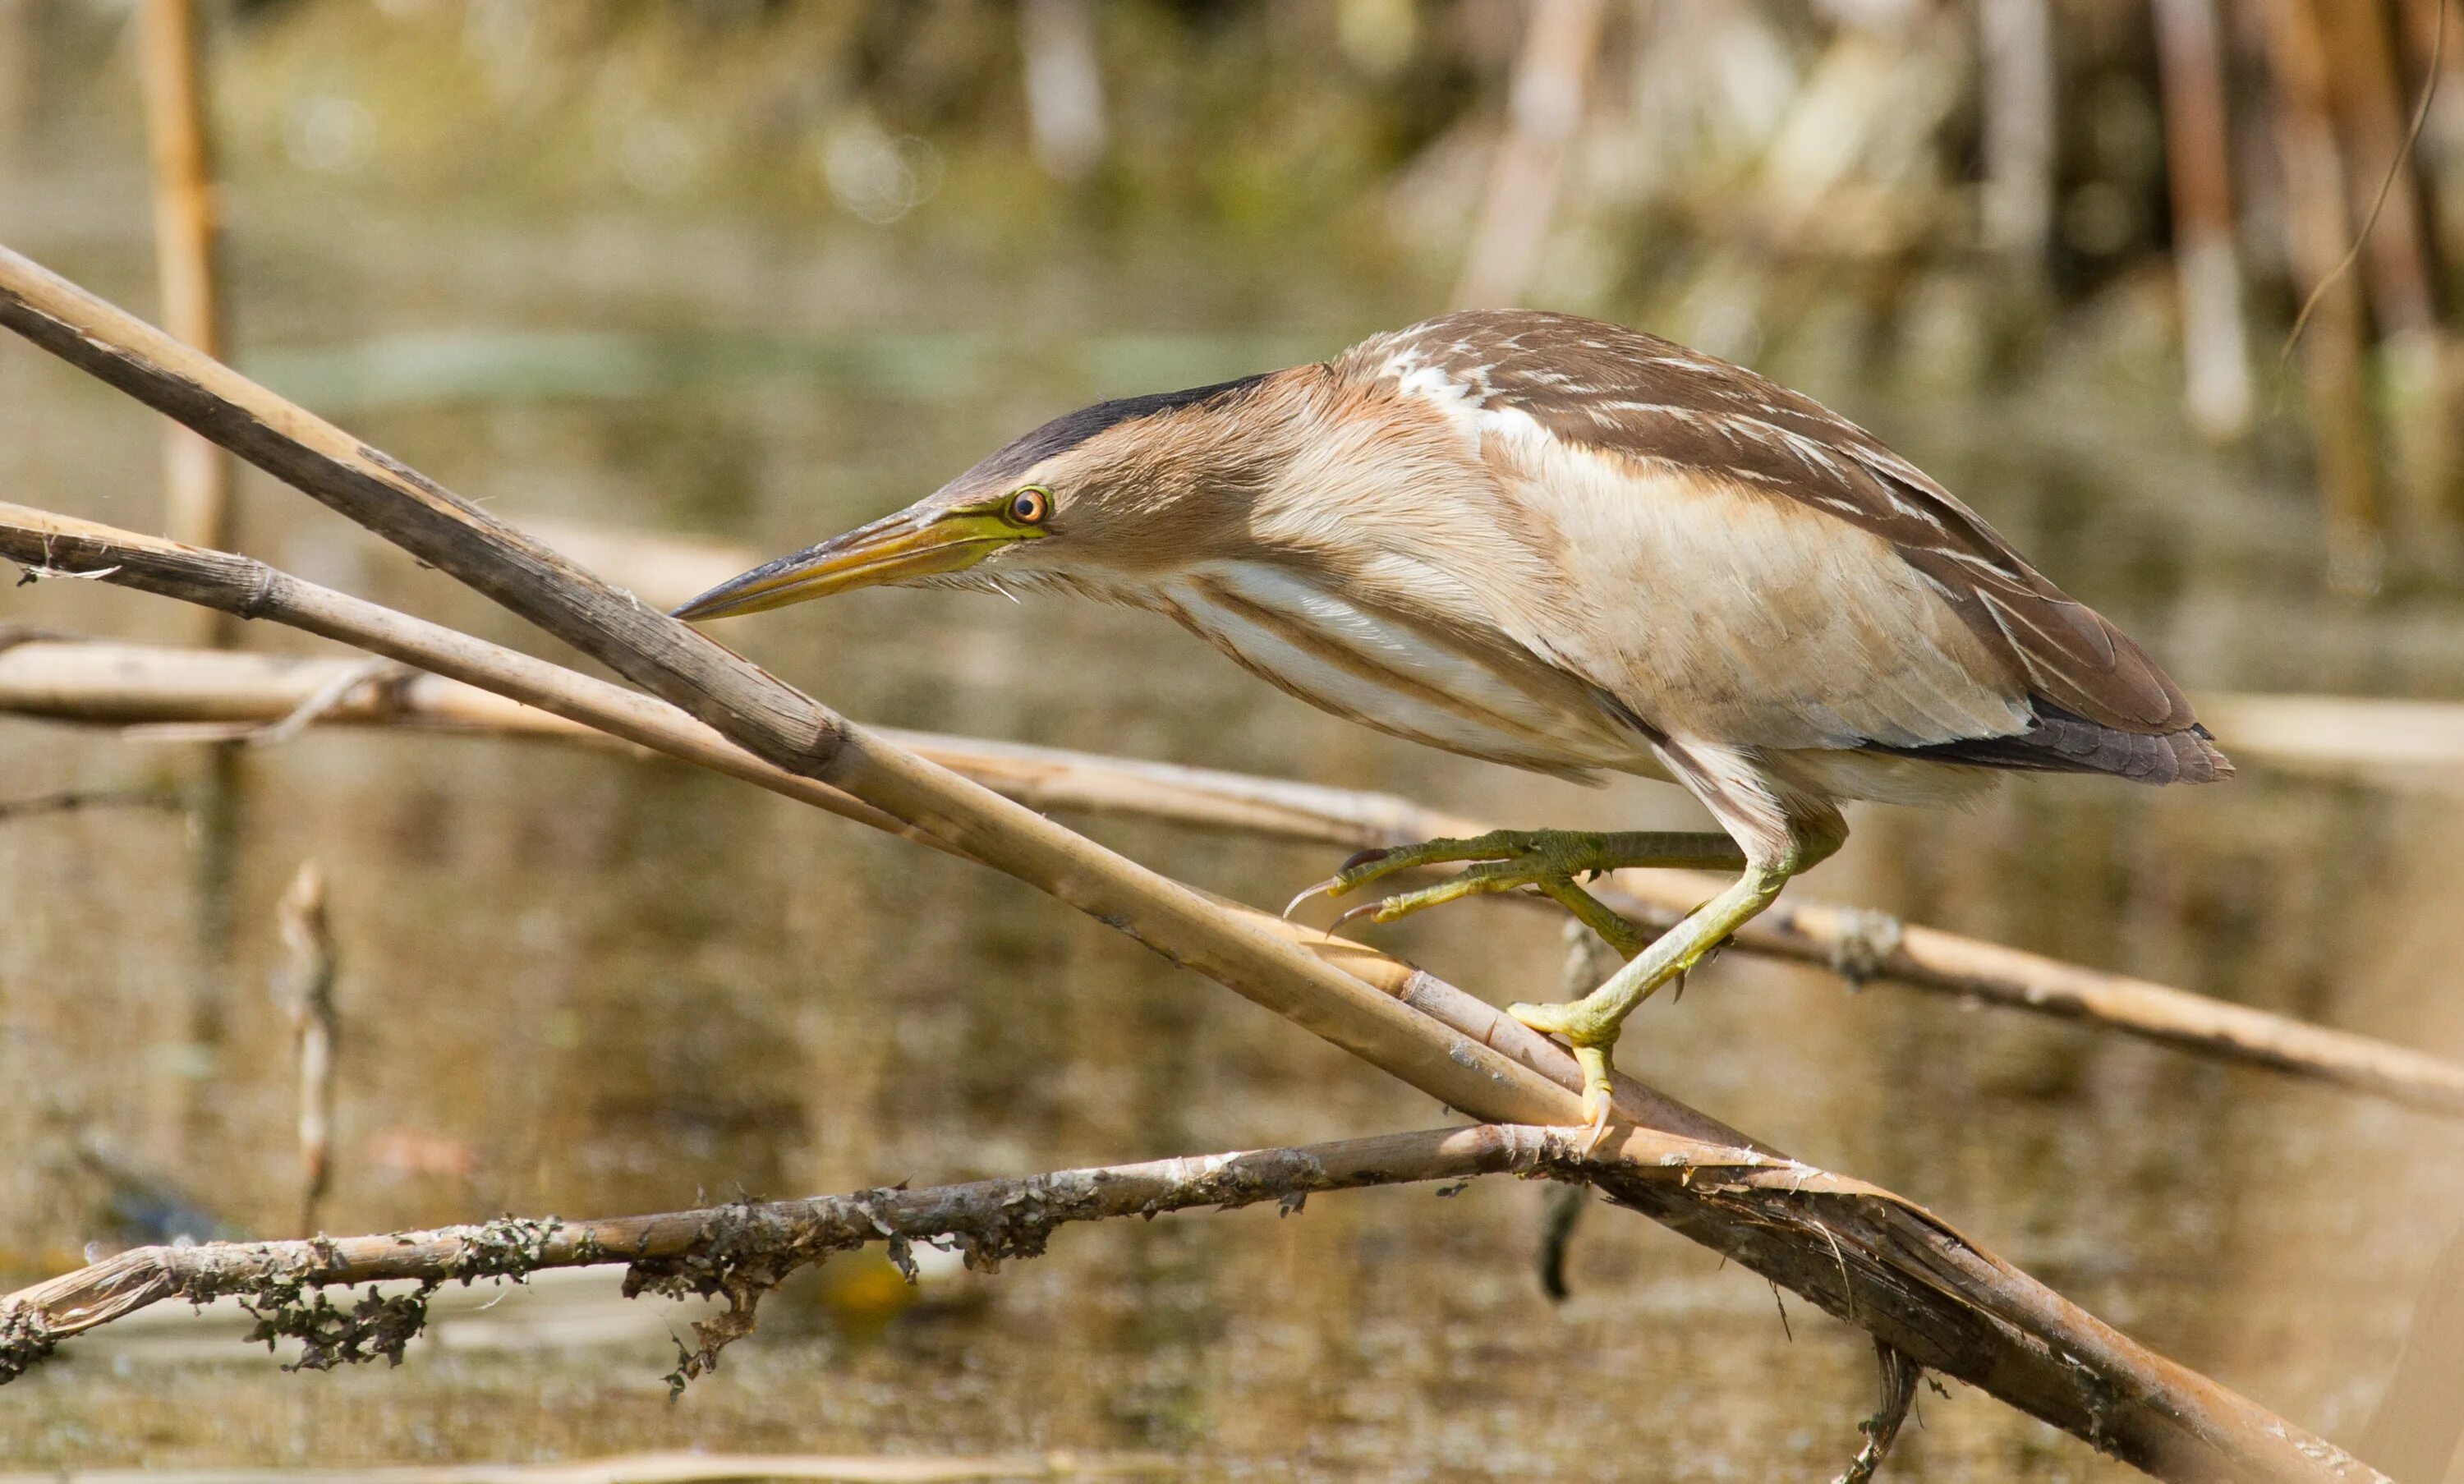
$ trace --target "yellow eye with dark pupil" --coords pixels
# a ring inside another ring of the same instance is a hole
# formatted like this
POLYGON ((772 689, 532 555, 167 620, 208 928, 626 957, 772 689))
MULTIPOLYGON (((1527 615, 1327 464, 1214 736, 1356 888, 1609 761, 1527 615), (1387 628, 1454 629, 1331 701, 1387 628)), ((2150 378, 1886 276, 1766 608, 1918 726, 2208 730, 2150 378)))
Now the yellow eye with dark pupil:
POLYGON ((1049 497, 1046 491, 1039 488, 1029 487, 1016 491, 1011 497, 1007 512, 1010 518, 1019 524, 1033 525, 1041 523, 1049 514, 1049 497))

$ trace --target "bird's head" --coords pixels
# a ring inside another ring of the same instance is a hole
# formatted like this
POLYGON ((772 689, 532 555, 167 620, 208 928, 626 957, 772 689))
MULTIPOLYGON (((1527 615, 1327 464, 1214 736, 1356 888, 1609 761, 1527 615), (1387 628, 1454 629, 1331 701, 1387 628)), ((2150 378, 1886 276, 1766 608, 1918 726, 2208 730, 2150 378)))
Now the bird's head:
POLYGON ((695 620, 753 613, 863 587, 887 585, 1031 586, 1055 582, 1099 591, 1131 589, 1195 556, 1242 523, 1247 499, 1285 453, 1275 384, 1299 373, 1283 372, 1183 391, 1101 404, 1057 418, 992 454, 930 496, 891 514, 746 572, 674 610, 677 618, 695 620))

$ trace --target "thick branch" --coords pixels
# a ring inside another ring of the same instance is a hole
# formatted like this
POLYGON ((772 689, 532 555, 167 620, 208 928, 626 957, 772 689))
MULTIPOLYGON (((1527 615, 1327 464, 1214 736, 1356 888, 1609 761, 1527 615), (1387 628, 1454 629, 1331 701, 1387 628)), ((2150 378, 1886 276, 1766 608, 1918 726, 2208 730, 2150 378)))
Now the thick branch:
MULTIPOLYGON (((1562 1050, 1541 1040, 1519 1060, 1444 1026, 1302 949, 1294 941, 852 726, 744 661, 604 585, 412 471, 21 258, 0 251, 0 323, 203 432, 680 705, 771 763, 840 788, 955 848, 1031 883, 1457 1107, 1494 1122, 1566 1124, 1577 1116, 1568 1084, 1532 1069, 1542 1061, 1573 1072, 1562 1050)), ((1869 1192, 1823 1195, 1802 1211, 1762 1210, 1723 1182, 1661 1185, 1619 1171, 1597 1177, 1603 1189, 1872 1332, 1923 1365, 1955 1375, 2165 1478, 2352 1478, 2371 1475, 2343 1454, 2203 1377, 2155 1356, 1908 1206, 1869 1192)), ((167 563, 213 566, 238 558, 170 549, 167 563)))
MULTIPOLYGON (((2464 1066, 2415 1050, 2127 976, 2112 974, 1844 906, 1787 899, 1737 934, 1736 949, 1945 994, 2097 1025, 2190 1052, 2338 1084, 2448 1116, 2464 1115, 2464 1066)), ((462 683, 427 674, 368 675, 358 661, 52 640, 0 647, 0 712, 163 729, 157 735, 207 738, 263 734, 319 706, 315 720, 340 724, 418 726, 587 742, 607 741, 607 716, 596 709, 557 715, 462 683)), ((1032 808, 1125 815, 1353 849, 1484 833, 1493 826, 1384 795, 1054 749, 883 729, 876 734, 1032 808)), ((1625 872, 1595 889, 1611 905, 1646 923, 1671 924, 1708 891, 1689 873, 1625 872)), ((795 775, 759 764, 747 779, 795 794, 795 775)), ((666 708, 671 733, 694 726, 666 708)), ((835 793, 825 808, 859 809, 835 793)))

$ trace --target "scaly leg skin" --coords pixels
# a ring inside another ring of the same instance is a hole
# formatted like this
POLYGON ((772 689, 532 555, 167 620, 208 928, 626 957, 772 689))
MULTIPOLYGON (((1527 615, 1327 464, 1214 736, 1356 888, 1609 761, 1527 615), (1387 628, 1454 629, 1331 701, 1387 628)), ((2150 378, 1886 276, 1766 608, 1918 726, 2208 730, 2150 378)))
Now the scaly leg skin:
POLYGON ((1319 892, 1334 898, 1398 873, 1436 864, 1470 862, 1470 868, 1436 885, 1397 894, 1346 913, 1343 921, 1363 915, 1381 924, 1469 896, 1530 888, 1555 900, 1629 960, 1650 945, 1647 934, 1576 884, 1575 878, 1629 867, 1737 868, 1745 864, 1743 853, 1727 835, 1708 832, 1595 832, 1499 830, 1472 838, 1433 840, 1419 844, 1355 856, 1334 876, 1303 891, 1290 906, 1319 892))
POLYGON ((1565 1037, 1585 1075, 1583 1112, 1595 1139, 1605 1130, 1613 1093, 1611 1052, 1624 1018, 1660 988, 1692 970, 1704 956, 1772 903, 1792 874, 1789 869, 1749 865, 1738 880, 1632 958, 1617 972, 1579 1001, 1562 1004, 1513 1003, 1507 1014, 1533 1030, 1565 1037))

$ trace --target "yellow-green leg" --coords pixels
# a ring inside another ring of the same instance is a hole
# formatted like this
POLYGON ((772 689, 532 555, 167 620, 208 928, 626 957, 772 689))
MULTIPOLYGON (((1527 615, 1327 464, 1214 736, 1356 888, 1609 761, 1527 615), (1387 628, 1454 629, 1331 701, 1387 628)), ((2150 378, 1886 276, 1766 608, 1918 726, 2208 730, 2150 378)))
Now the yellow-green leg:
POLYGON ((1438 864, 1475 862, 1440 884, 1390 896, 1345 913, 1345 920, 1364 916, 1380 923, 1474 895, 1530 889, 1552 898, 1629 960, 1652 942, 1646 932, 1605 906, 1576 884, 1576 878, 1630 867, 1734 869, 1746 863, 1742 851, 1727 835, 1708 832, 1597 832, 1501 830, 1471 838, 1433 840, 1420 844, 1356 855, 1334 876, 1303 891, 1292 905, 1319 892, 1334 898, 1403 872, 1438 864))
POLYGON ((1772 902, 1793 873, 1787 869, 1749 865, 1735 882, 1644 949, 1599 987, 1578 1001, 1561 1004, 1513 1003, 1507 1013, 1534 1030, 1566 1037, 1585 1074, 1584 1115, 1595 1128, 1605 1126, 1613 1090, 1611 1052, 1624 1018, 1660 988, 1688 971, 1706 954, 1772 902))
POLYGON ((1611 1052, 1625 1017, 1661 987, 1683 976, 1735 930, 1770 906, 1792 875, 1828 855, 1838 841, 1819 835, 1798 840, 1786 865, 1752 865, 1730 836, 1707 832, 1494 831, 1475 838, 1442 840, 1353 857, 1337 875, 1302 892, 1292 906, 1316 893, 1338 897, 1399 873, 1438 864, 1471 862, 1466 869, 1438 884, 1387 897, 1346 913, 1382 923, 1473 895, 1529 889, 1554 899, 1629 962, 1581 1000, 1564 1004, 1514 1004, 1507 1012, 1526 1026, 1567 1038, 1585 1075, 1584 1115, 1595 1128, 1605 1126, 1613 1086, 1611 1052), (1741 869, 1738 880, 1656 939, 1584 890, 1574 878, 1629 867, 1741 869))

